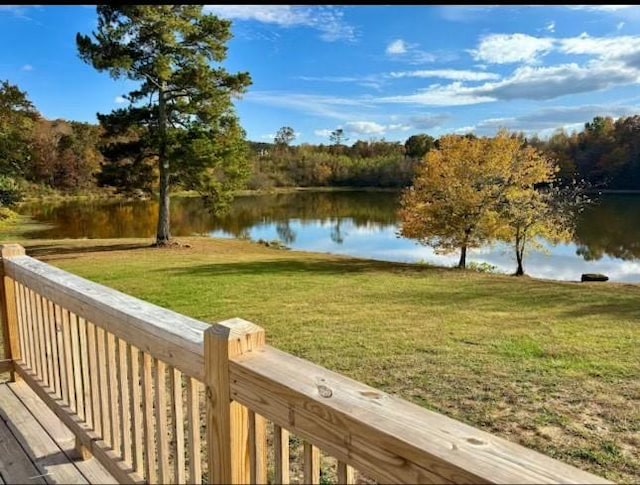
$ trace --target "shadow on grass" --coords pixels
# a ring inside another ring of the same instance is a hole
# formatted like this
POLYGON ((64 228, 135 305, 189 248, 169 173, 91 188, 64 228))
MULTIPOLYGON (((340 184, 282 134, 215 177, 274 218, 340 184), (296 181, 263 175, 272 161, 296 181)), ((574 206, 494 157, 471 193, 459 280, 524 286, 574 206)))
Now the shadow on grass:
MULTIPOLYGON (((140 249, 147 249, 152 247, 152 243, 126 243, 93 244, 71 246, 57 243, 33 245, 25 247, 27 255, 36 258, 43 258, 61 256, 73 254, 79 254, 95 252, 105 252, 124 251, 140 249)), ((73 259, 71 258, 62 258, 65 259, 73 259)))
MULTIPOLYGON (((269 260, 245 262, 224 262, 194 266, 185 266, 152 270, 172 275, 202 278, 221 278, 241 276, 297 277, 319 275, 338 276, 342 275, 369 274, 383 283, 372 286, 373 293, 381 291, 380 299, 389 298, 432 308, 454 306, 462 310, 497 312, 513 311, 539 321, 547 320, 551 311, 555 318, 583 318, 601 315, 605 320, 640 320, 640 306, 635 298, 630 298, 629 290, 634 292, 639 289, 633 288, 618 292, 611 291, 583 294, 583 287, 571 284, 517 279, 506 276, 483 275, 478 278, 467 278, 456 269, 368 260, 348 259, 326 260, 269 260), (396 290, 399 281, 394 278, 402 275, 416 277, 416 284, 403 285, 401 293, 396 290), (426 280, 421 284, 422 275, 426 280)), ((332 283, 328 280, 328 291, 332 283)))

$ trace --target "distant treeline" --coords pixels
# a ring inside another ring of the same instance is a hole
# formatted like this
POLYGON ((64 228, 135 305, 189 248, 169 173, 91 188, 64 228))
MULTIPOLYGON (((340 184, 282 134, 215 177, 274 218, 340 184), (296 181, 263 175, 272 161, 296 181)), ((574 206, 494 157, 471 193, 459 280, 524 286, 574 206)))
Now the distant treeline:
MULTIPOLYGON (((404 143, 381 140, 357 141, 350 145, 339 143, 328 145, 248 142, 251 165, 248 189, 268 189, 276 187, 313 187, 317 186, 401 188, 410 185, 417 166, 428 151, 438 147, 438 139, 426 134, 417 134, 409 137, 404 143)), ((36 186, 67 192, 85 192, 108 186, 129 187, 131 192, 155 180, 152 166, 141 166, 117 161, 118 170, 114 170, 114 160, 105 159, 101 150, 102 140, 100 127, 92 124, 59 120, 51 121, 38 117, 29 133, 25 156, 19 172, 14 174, 36 186)), ((616 190, 640 190, 640 115, 615 120, 608 117, 597 117, 587 123, 582 131, 570 134, 560 130, 547 140, 528 138, 528 142, 558 162, 561 179, 583 179, 595 187, 616 190)))

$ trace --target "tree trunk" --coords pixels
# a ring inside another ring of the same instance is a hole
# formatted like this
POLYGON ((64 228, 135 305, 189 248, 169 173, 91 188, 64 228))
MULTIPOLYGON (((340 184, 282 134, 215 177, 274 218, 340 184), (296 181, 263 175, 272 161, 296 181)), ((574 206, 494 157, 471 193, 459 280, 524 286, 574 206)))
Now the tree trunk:
POLYGON ((465 269, 466 267, 466 258, 467 248, 466 244, 461 246, 460 251, 460 259, 458 264, 458 268, 465 269))
POLYGON ((525 241, 524 237, 520 233, 519 228, 516 233, 515 246, 516 257, 517 263, 517 268, 514 276, 524 276, 523 261, 524 251, 525 245, 525 241))
POLYGON ((167 137, 166 133, 167 123, 165 100, 165 90, 164 83, 158 94, 158 128, 160 136, 159 157, 158 156, 159 168, 159 209, 156 242, 156 246, 165 246, 169 244, 171 239, 170 232, 170 183, 169 162, 166 151, 167 137))

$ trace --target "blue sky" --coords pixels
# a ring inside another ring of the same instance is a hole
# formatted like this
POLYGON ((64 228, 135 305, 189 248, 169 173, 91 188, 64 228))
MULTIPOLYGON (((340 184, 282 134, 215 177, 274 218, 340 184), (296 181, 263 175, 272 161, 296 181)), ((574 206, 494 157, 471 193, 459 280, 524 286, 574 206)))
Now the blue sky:
MULTIPOLYGON (((500 127, 546 137, 556 129, 578 130, 596 115, 627 116, 640 113, 640 6, 563 6, 541 7, 515 6, 348 6, 224 6, 205 6, 206 11, 233 20, 233 35, 225 67, 231 71, 249 71, 254 83, 235 107, 251 141, 271 141, 278 128, 291 125, 297 134, 296 143, 328 143, 328 134, 339 127, 346 131, 350 143, 358 139, 404 140, 414 133, 428 133, 437 137, 447 133, 494 134, 500 127)), ((25 90, 44 117, 96 122, 95 112, 108 112, 122 104, 120 96, 135 86, 130 81, 115 80, 83 63, 76 54, 75 33, 88 34, 96 25, 96 8, 75 6, 0 6, 0 80, 8 80, 25 90)))

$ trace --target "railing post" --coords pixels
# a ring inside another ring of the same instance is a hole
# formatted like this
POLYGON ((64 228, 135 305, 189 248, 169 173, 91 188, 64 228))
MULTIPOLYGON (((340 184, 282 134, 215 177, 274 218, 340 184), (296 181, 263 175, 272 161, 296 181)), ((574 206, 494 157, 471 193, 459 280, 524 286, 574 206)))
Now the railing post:
MULTIPOLYGON (((261 447, 254 439, 249 440, 249 414, 247 408, 232 400, 230 393, 229 361, 243 354, 256 350, 265 345, 265 333, 262 328, 252 323, 239 319, 231 319, 212 326, 204 332, 205 381, 207 402, 207 429, 206 433, 209 451, 208 462, 209 483, 243 484, 251 482, 252 474, 256 481, 261 482, 264 477, 258 477, 250 468, 251 446, 261 447)), ((258 463, 257 468, 266 469, 258 463)))
MULTIPOLYGON (((7 244, 0 246, 0 302, 2 306, 1 313, 3 333, 4 351, 4 358, 9 359, 13 362, 21 359, 20 345, 18 327, 18 318, 16 304, 16 300, 15 281, 4 274, 4 262, 12 258, 25 255, 25 249, 21 246, 17 244, 7 244)), ((15 381, 15 372, 11 369, 11 380, 15 381)))

